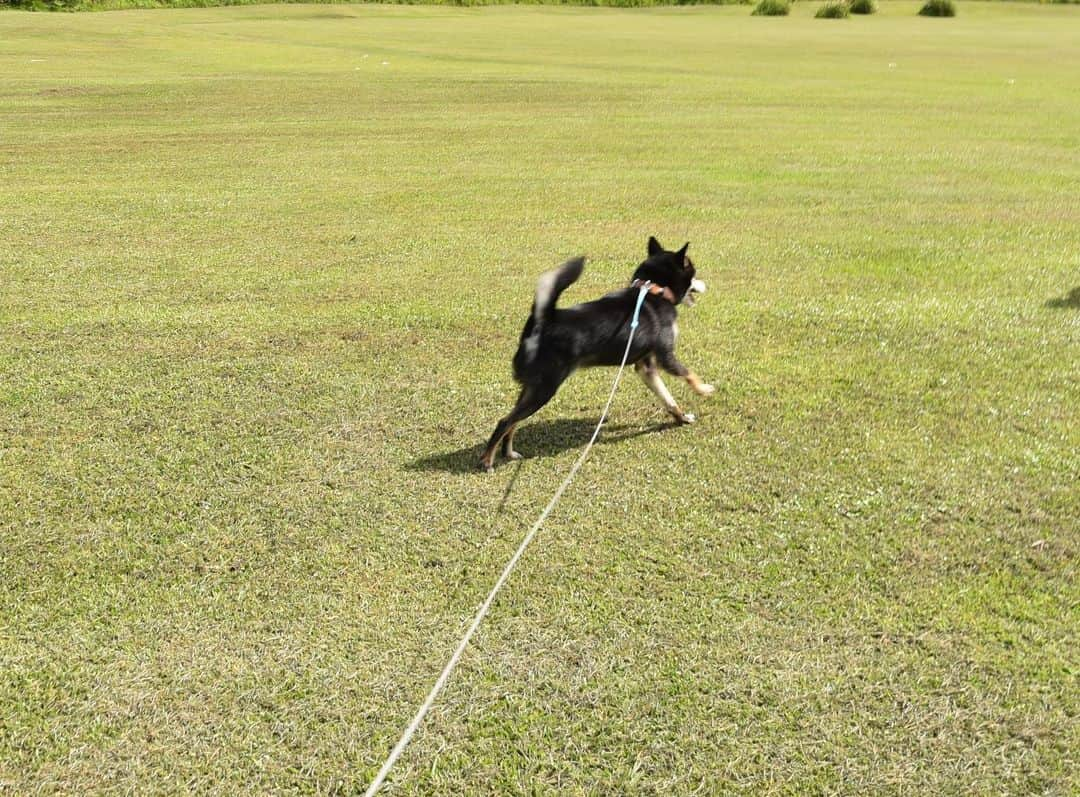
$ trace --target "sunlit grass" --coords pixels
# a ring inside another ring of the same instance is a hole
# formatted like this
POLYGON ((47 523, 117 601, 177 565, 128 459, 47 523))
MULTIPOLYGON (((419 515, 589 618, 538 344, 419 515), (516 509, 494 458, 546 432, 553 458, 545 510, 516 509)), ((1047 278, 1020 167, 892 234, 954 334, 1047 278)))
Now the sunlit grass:
POLYGON ((0 788, 16 793, 355 793, 363 788, 443 665, 465 623, 591 432, 613 372, 580 372, 517 438, 525 462, 476 474, 479 446, 515 396, 508 365, 539 273, 577 252, 592 258, 569 303, 624 285, 652 233, 671 246, 686 241, 710 292, 680 319, 680 356, 720 391, 707 401, 668 381, 699 424, 676 429, 632 374, 617 395, 610 427, 512 580, 394 777, 402 793, 1068 794, 1077 791, 1078 313, 1080 70, 1076 8, 969 3, 945 26, 916 17, 917 2, 885 2, 875 17, 827 26, 801 1, 784 20, 751 19, 747 8, 594 9, 278 6, 74 15, 0 14, 0 747, 0 788))

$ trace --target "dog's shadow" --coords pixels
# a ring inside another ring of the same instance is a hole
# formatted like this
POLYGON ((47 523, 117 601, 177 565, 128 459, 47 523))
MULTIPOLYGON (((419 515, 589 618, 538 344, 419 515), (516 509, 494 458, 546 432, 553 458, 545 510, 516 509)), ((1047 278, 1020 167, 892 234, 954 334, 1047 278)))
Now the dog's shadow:
MULTIPOLYGON (((546 420, 523 425, 515 437, 515 448, 520 450, 526 459, 549 457, 568 450, 582 447, 587 443, 595 429, 596 421, 587 418, 546 420)), ((476 471, 483 448, 483 443, 449 452, 434 454, 417 459, 405 465, 407 471, 442 471, 462 473, 476 471)), ((632 424, 611 425, 605 424, 597 440, 598 445, 618 442, 649 434, 662 432, 679 426, 676 422, 672 421, 643 427, 632 424)))
POLYGON ((1080 309, 1080 287, 1076 287, 1063 297, 1052 299, 1046 302, 1045 306, 1049 308, 1065 308, 1080 309))

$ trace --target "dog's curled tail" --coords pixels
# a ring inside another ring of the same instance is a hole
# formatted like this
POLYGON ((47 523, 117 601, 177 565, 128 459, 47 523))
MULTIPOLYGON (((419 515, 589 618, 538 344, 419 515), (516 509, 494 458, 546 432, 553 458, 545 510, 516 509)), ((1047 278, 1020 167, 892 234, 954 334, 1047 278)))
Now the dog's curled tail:
POLYGON ((532 312, 532 320, 537 327, 548 319, 555 308, 555 304, 560 294, 564 291, 580 277, 584 269, 585 257, 578 257, 569 260, 559 267, 542 275, 538 281, 532 312))
POLYGON ((514 372, 516 376, 522 374, 534 360, 538 349, 543 326, 555 309, 556 302, 561 293, 577 280, 584 270, 585 257, 577 257, 567 261, 558 268, 543 274, 538 281, 531 315, 522 332, 519 347, 514 359, 514 372))

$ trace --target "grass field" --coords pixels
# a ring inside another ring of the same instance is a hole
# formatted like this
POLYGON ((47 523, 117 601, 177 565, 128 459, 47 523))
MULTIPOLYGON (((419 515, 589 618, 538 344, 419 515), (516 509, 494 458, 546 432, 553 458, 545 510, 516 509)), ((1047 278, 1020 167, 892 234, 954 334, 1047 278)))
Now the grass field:
POLYGON ((419 703, 490 584, 587 439, 614 372, 580 372, 517 439, 526 461, 476 474, 480 444, 515 396, 508 366, 538 273, 579 252, 592 259, 570 302, 624 285, 650 234, 689 249, 711 292, 681 319, 681 358, 720 389, 707 401, 668 381, 699 424, 675 429, 633 375, 622 384, 607 432, 516 574, 393 778, 399 794, 1076 794, 1080 787, 1080 592, 1077 575, 1080 457, 1080 8, 962 3, 956 20, 916 18, 917 2, 895 1, 871 19, 815 21, 816 3, 796 3, 790 18, 751 18, 749 7, 621 11, 581 9, 285 6, 71 15, 0 14, 0 599, 0 793, 355 793, 363 788, 419 703))

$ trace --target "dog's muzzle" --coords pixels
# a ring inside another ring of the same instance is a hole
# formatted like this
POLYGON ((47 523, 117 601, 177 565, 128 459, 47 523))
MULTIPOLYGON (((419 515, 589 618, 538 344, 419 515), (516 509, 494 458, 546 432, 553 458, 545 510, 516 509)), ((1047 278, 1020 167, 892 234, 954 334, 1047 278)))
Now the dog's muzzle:
POLYGON ((706 292, 706 286, 704 282, 695 278, 692 281, 689 289, 684 297, 684 303, 688 306, 693 306, 696 300, 698 294, 702 294, 706 292))

